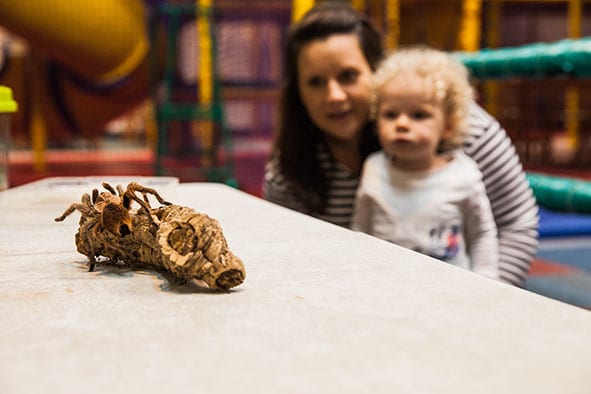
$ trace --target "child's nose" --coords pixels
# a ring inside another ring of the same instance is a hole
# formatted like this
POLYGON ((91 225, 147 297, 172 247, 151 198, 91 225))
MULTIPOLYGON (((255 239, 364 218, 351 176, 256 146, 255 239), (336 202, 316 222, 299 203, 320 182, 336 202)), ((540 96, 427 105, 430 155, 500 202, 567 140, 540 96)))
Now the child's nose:
POLYGON ((396 129, 400 129, 405 130, 409 127, 410 121, 410 119, 408 115, 404 114, 399 114, 397 118, 396 119, 396 129))

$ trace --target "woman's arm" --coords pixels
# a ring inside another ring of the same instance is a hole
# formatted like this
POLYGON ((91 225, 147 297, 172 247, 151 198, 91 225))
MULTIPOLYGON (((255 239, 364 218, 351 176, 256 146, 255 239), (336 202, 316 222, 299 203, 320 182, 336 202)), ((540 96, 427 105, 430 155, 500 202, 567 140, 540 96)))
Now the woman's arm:
POLYGON ((526 179, 520 160, 510 139, 497 120, 480 107, 475 102, 470 109, 469 119, 470 129, 464 150, 477 164, 482 173, 487 195, 490 201, 498 232, 499 244, 500 272, 501 280, 515 285, 522 286, 528 273, 532 261, 537 251, 538 241, 538 207, 529 184, 526 179))

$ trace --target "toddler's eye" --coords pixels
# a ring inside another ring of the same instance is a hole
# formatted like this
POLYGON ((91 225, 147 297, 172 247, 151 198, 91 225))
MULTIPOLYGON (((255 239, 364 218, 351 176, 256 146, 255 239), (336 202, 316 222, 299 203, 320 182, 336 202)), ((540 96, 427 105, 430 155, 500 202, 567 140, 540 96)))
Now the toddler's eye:
POLYGON ((414 119, 421 120, 426 119, 430 117, 430 115, 428 112, 424 111, 417 111, 412 113, 412 118, 414 119))
POLYGON ((398 113, 395 111, 389 110, 385 110, 381 112, 380 116, 384 119, 393 120, 397 118, 398 117, 398 113))

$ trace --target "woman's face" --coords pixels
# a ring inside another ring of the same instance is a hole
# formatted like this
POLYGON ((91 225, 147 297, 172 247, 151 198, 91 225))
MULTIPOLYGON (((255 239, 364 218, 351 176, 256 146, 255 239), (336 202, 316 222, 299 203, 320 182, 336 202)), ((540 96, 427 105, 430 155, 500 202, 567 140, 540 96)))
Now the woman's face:
POLYGON ((372 71, 359 45, 358 37, 354 34, 340 34, 331 36, 326 39, 312 41, 301 48, 298 58, 298 87, 303 104, 312 120, 328 137, 343 141, 358 141, 362 129, 368 121, 369 107, 369 98, 371 83, 372 71))

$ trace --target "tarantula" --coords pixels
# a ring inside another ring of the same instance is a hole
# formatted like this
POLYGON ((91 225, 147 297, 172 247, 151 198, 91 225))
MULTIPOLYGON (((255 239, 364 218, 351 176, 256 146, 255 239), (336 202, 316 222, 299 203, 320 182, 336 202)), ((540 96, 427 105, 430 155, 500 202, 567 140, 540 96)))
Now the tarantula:
POLYGON ((216 220, 191 208, 171 204, 163 199, 155 189, 145 187, 135 182, 130 182, 125 190, 119 184, 116 190, 104 181, 103 186, 107 191, 99 193, 97 189, 92 190, 92 197, 86 193, 82 195, 81 202, 71 204, 61 216, 57 217, 54 221, 62 221, 69 215, 77 210, 81 212, 78 231, 75 237, 77 250, 89 258, 90 264, 89 271, 93 270, 99 256, 103 256, 113 263, 134 268, 149 267, 164 268, 181 280, 196 279, 205 283, 212 289, 228 289, 243 283, 245 272, 242 261, 230 251, 220 225, 216 220), (155 208, 150 207, 148 195, 154 196, 162 206, 155 208), (141 206, 137 211, 131 210, 131 205, 134 200, 141 206))
POLYGON ((117 185, 117 194, 114 188, 109 184, 103 181, 102 185, 107 191, 99 193, 97 189, 93 189, 92 194, 92 200, 88 194, 84 194, 81 199, 82 203, 72 203, 68 209, 59 217, 54 221, 62 221, 70 214, 78 209, 83 215, 92 215, 100 217, 99 223, 105 229, 115 235, 120 236, 124 236, 130 234, 133 226, 131 216, 129 212, 132 201, 136 201, 145 209, 149 212, 150 210, 147 194, 151 194, 155 196, 162 205, 171 205, 171 203, 164 201, 160 195, 153 189, 144 187, 135 182, 130 183, 124 192, 122 185, 117 185), (143 201, 137 197, 136 192, 142 192, 144 199, 143 201))

